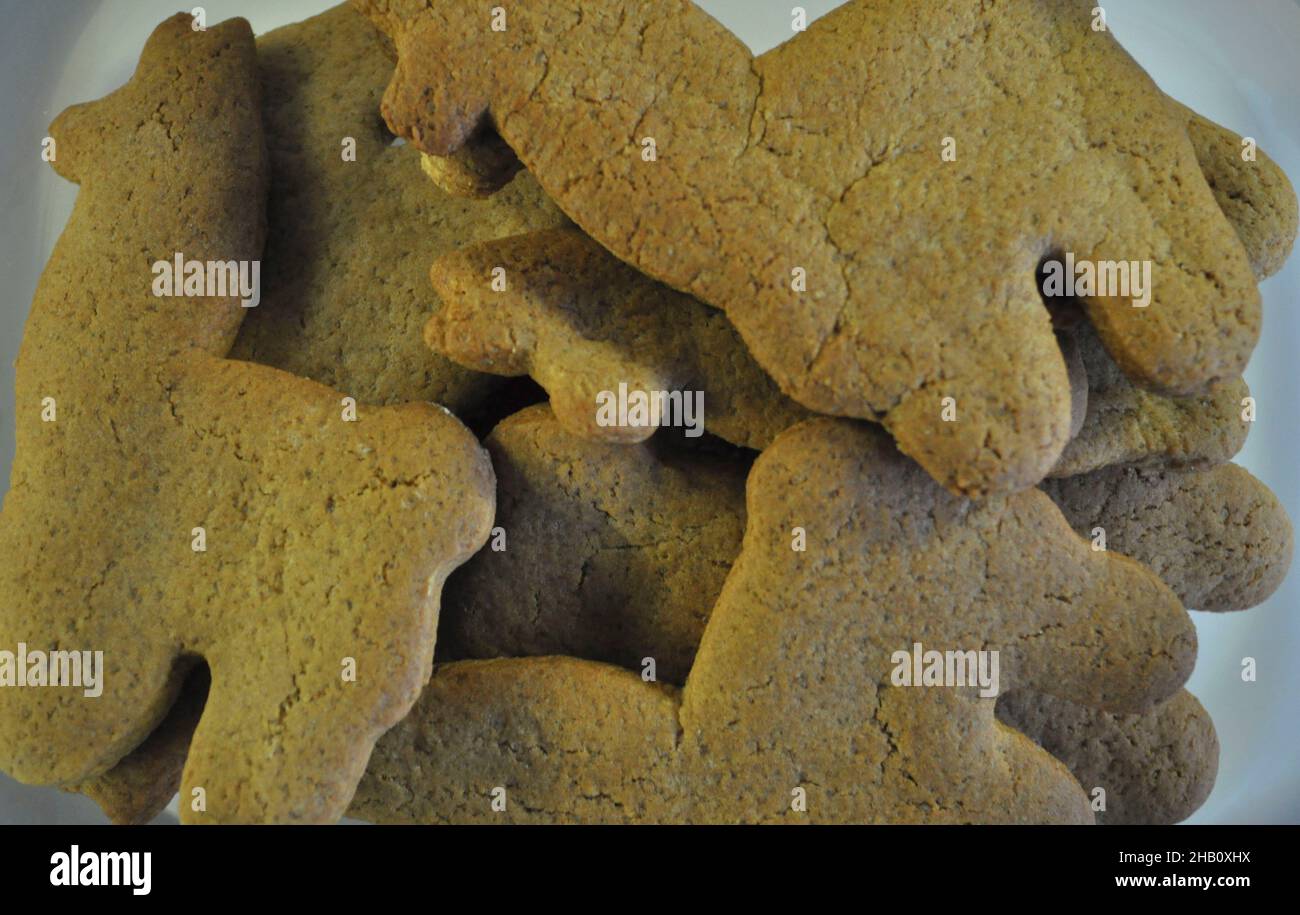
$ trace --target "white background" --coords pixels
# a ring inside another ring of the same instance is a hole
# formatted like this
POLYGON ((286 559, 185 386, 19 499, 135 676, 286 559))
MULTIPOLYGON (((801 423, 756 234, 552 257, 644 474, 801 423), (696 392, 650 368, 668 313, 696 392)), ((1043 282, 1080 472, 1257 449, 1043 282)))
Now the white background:
MULTIPOLYGON (((100 97, 127 81, 151 28, 172 13, 196 5, 188 0, 0 0, 0 183, 0 492, 6 487, 13 450, 13 361, 38 275, 70 211, 76 192, 40 159, 40 143, 52 118, 67 105, 100 97)), ((1166 92, 1233 130, 1252 137, 1300 184, 1300 5, 1294 0, 1102 0, 1113 32, 1166 92)), ((1272 601, 1247 613, 1223 616, 1196 614, 1201 653, 1189 686, 1211 712, 1223 746, 1218 782, 1212 797, 1191 822, 1300 822, 1300 713, 1300 623, 1294 610, 1300 593, 1300 575, 1292 575, 1272 601), (1259 682, 1242 684, 1238 671, 1245 655, 1257 659, 1259 682)), ((1300 516, 1300 476, 1297 472, 1296 354, 1300 336, 1300 258, 1295 257, 1283 273, 1264 284, 1265 332, 1246 377, 1259 403, 1259 419, 1240 461, 1279 494, 1294 519, 1300 516)), ((760 53, 790 37, 792 0, 700 0, 702 5, 760 53)), ((24 788, 0 776, 0 822, 103 822, 93 802, 55 790, 24 788)), ((334 4, 328 0, 213 0, 203 3, 210 24, 234 16, 248 17, 257 33, 310 16, 334 4)), ((804 0, 803 5, 813 19, 838 5, 834 0, 804 0)))

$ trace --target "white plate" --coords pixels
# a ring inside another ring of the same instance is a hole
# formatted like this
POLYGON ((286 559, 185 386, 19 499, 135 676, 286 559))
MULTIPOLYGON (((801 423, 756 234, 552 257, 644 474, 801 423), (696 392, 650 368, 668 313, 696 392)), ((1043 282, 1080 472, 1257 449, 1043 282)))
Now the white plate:
MULTIPOLYGON (((4 176, 0 231, 0 491, 6 486, 13 450, 13 368, 22 325, 42 267, 71 209, 76 189, 56 176, 40 158, 40 143, 52 118, 67 105, 103 96, 127 80, 152 27, 178 9, 196 4, 174 0, 1 0, 0 5, 0 124, 0 173, 4 176)), ((1110 0, 1103 2, 1112 30, 1166 91, 1211 118, 1258 141, 1296 180, 1300 180, 1300 5, 1291 0, 1110 0)), ((1192 822, 1300 822, 1300 714, 1300 620, 1293 611, 1300 593, 1300 579, 1293 575, 1270 602, 1247 613, 1224 616, 1196 614, 1201 654, 1189 686, 1212 714, 1223 748, 1217 788, 1192 822), (1257 659, 1258 682, 1242 683, 1239 672, 1243 656, 1257 659)), ((1297 427, 1295 355, 1300 349, 1300 260, 1297 256, 1283 273, 1265 283, 1265 332, 1247 376, 1260 407, 1260 419, 1240 460, 1278 494, 1293 517, 1300 517, 1299 431, 1297 427)), ((701 0, 703 6, 760 52, 790 36, 791 8, 801 4, 813 18, 839 4, 828 0, 701 0)), ((0 822, 103 822, 93 802, 49 789, 23 788, 0 776, 0 822)), ((210 23, 241 14, 260 32, 307 17, 333 5, 329 0, 222 0, 203 4, 210 23)))

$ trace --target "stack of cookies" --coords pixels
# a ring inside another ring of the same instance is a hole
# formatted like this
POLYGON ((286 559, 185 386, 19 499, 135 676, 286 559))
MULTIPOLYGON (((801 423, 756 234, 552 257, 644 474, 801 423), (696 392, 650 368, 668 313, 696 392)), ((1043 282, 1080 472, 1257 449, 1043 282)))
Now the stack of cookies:
POLYGON ((1242 373, 1260 332, 1259 280, 1280 268, 1297 233, 1297 201, 1285 176, 1261 151, 1161 94, 1083 1, 852 0, 759 58, 688 0, 360 0, 255 39, 242 19, 211 25, 180 14, 155 30, 128 85, 55 120, 48 159, 81 193, 36 292, 17 367, 17 457, 0 521, 0 770, 89 795, 117 822, 147 822, 177 793, 184 822, 641 823, 1167 823, 1186 818, 1210 793, 1219 755, 1212 721, 1183 686, 1197 658, 1191 611, 1240 611, 1266 600, 1288 570, 1293 531, 1276 497, 1232 461, 1256 416, 1242 373))

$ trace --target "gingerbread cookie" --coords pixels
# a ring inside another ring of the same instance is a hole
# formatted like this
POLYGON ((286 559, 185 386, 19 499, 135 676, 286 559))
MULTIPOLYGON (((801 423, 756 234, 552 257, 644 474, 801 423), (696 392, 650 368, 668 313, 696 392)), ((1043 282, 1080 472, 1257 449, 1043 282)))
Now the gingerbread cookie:
MULTIPOLYGON (((437 652, 442 661, 507 656, 571 655, 639 670, 652 658, 659 681, 683 684, 707 620, 697 611, 700 603, 712 603, 721 588, 722 574, 699 574, 700 567, 725 570, 740 550, 740 534, 717 525, 724 517, 743 517, 743 501, 728 487, 709 492, 665 478, 661 488, 680 496, 678 512, 689 519, 706 506, 716 518, 706 539, 688 522, 689 538, 678 534, 653 538, 654 552, 630 546, 628 532, 656 517, 678 529, 634 481, 654 476, 655 464, 641 449, 586 445, 574 440, 544 408, 533 408, 504 422, 487 442, 500 478, 498 523, 510 534, 508 549, 481 552, 449 580, 437 652), (617 572, 610 576, 593 575, 593 539, 613 544, 617 572), (690 569, 696 586, 686 593, 659 583, 690 569), (628 576, 621 558, 630 550, 647 561, 628 576), (554 531, 600 531, 557 544, 554 531), (582 448, 597 448, 584 472, 582 448), (589 485, 575 487, 575 476, 589 485)), ((1242 608, 1262 601, 1283 576, 1289 552, 1289 524, 1273 496, 1240 469, 1229 466, 1201 472, 1167 473, 1183 479, 1185 488, 1125 483, 1143 473, 1119 470, 1052 484, 1094 496, 1089 505, 1106 514, 1079 519, 1063 501, 1061 507, 1080 535, 1095 541, 1095 525, 1105 525, 1115 550, 1151 563, 1187 605, 1208 608, 1189 576, 1215 582, 1219 594, 1242 608), (1141 508, 1131 503, 1135 492, 1149 497, 1141 508), (1280 525, 1287 536, 1267 536, 1280 525)), ((1193 698, 1184 694, 1143 715, 1114 715, 1026 690, 998 702, 999 719, 1021 730, 1066 763, 1084 788, 1104 787, 1110 800, 1098 819, 1105 822, 1178 822, 1203 803, 1213 783, 1218 751, 1211 722, 1193 698)))
MULTIPOLYGON (((664 457, 686 464, 680 451, 654 455, 645 446, 611 447, 576 441, 544 407, 533 407, 505 421, 486 442, 499 475, 500 550, 484 549, 448 580, 437 651, 442 660, 564 654, 642 670, 651 658, 658 681, 683 684, 708 619, 697 610, 717 599, 726 570, 739 550, 744 505, 733 485, 701 486, 696 464, 685 478, 664 457), (582 533, 557 541, 555 531, 582 533), (659 503, 672 499, 675 515, 659 503), (689 520, 710 511, 710 521, 689 520)), ((1119 469, 1048 486, 1081 536, 1094 539, 1093 527, 1104 524, 1115 550, 1158 565, 1162 576, 1188 605, 1211 609, 1188 576, 1203 568, 1205 580, 1217 580, 1218 592, 1239 608, 1263 601, 1286 567, 1266 532, 1285 520, 1270 495, 1237 467, 1171 474, 1184 478, 1184 491, 1159 481, 1149 488, 1135 481, 1147 472, 1119 469), (1087 504, 1107 514, 1084 518, 1057 490, 1094 494, 1087 504), (1137 512, 1131 494, 1150 491, 1150 504, 1137 512), (1249 579, 1234 569, 1270 569, 1249 579), (1242 482, 1235 490, 1219 481, 1224 477, 1242 482)), ((1185 692, 1141 715, 1121 715, 1096 710, 1027 689, 999 699, 998 718, 1029 736, 1067 765, 1086 792, 1104 788, 1106 807, 1096 814, 1105 823, 1172 823, 1186 818, 1203 802, 1213 784, 1218 754, 1212 725, 1198 703, 1185 692)), ((158 808, 171 796, 180 776, 155 771, 132 781, 158 785, 158 808)), ((146 763, 129 757, 111 775, 146 763)))
MULTIPOLYGON (((1050 476, 1073 476, 1117 464, 1204 465, 1226 462, 1243 447, 1249 427, 1250 393, 1243 380, 1226 381, 1199 397, 1171 398, 1137 388, 1116 366, 1073 302, 1055 305, 1063 351, 1072 343, 1083 358, 1084 371, 1077 373, 1071 365, 1071 389, 1086 408, 1086 423, 1072 431, 1072 439, 1050 476), (1088 394, 1081 397, 1079 378, 1086 379, 1088 394)), ((1282 170, 1260 150, 1249 160, 1240 137, 1171 101, 1185 119, 1203 172, 1221 208, 1244 245, 1259 280, 1277 271, 1290 253, 1296 236, 1297 203, 1294 191, 1282 170)))
POLYGON ((563 654, 639 669, 644 658, 653 654, 659 678, 680 684, 686 678, 710 609, 741 546, 745 465, 654 445, 621 446, 594 442, 573 436, 545 405, 527 409, 502 422, 485 441, 498 477, 498 537, 448 581, 437 656, 456 659, 563 654))
POLYGON ((856 0, 831 12, 784 45, 756 59, 735 37, 689 2, 519 2, 492 11, 458 0, 353 0, 393 38, 400 60, 383 102, 389 127, 431 155, 453 154, 488 119, 559 205, 599 243, 651 276, 726 311, 757 360, 791 397, 815 411, 881 420, 904 449, 948 488, 975 496, 1030 486, 1052 469, 1069 437, 1069 392, 1066 373, 1037 294, 1034 271, 1044 257, 1073 255, 1092 263, 1149 266, 1151 288, 1097 287, 1088 298, 1089 315, 1124 370, 1146 385, 1185 395, 1240 374, 1259 333, 1259 299, 1247 257, 1202 176, 1184 123, 1152 82, 1083 7, 1022 1, 990 7, 949 0, 856 0))
POLYGON ((395 146, 376 111, 393 67, 382 35, 362 16, 344 4, 311 19, 270 32, 257 39, 270 167, 269 226, 262 303, 248 315, 233 351, 234 357, 270 365, 336 388, 365 405, 431 400, 460 413, 478 404, 495 386, 493 378, 464 370, 421 345, 420 327, 438 304, 428 285, 427 266, 433 256, 479 240, 568 223, 529 176, 523 175, 493 199, 479 202, 452 198, 421 177, 418 152, 408 146, 395 146))
POLYGON ((429 674, 440 585, 488 536, 494 501, 492 468, 474 437, 445 411, 426 404, 359 410, 337 392, 278 371, 225 358, 255 292, 262 245, 266 172, 253 37, 242 19, 196 31, 183 14, 156 29, 129 84, 99 102, 70 108, 52 126, 58 172, 83 186, 38 288, 17 363, 17 455, 0 522, 0 715, 0 767, 23 781, 73 785, 98 776, 141 745, 166 717, 188 670, 200 656, 211 668, 212 686, 185 763, 182 818, 194 822, 332 820, 344 811, 376 738, 405 714, 429 674))
POLYGON ((441 257, 431 271, 432 282, 444 305, 425 328, 428 345, 471 370, 509 375, 529 374, 548 391, 557 418, 575 435, 606 442, 637 442, 650 437, 658 426, 678 421, 713 433, 736 445, 760 449, 786 428, 807 417, 808 412, 785 397, 751 357, 723 314, 648 278, 619 261, 577 229, 556 229, 486 242, 441 257), (656 416, 617 412, 618 403, 661 395, 665 412, 656 416))
POLYGON ((1182 689, 1168 701, 1141 715, 1122 715, 1084 707, 1044 694, 1018 690, 998 699, 997 719, 1027 735, 1067 766, 1091 798, 1098 823, 1113 825, 1160 825, 1181 822, 1197 810, 1210 794, 1217 776, 1219 744, 1211 719, 1193 695, 1182 689))
POLYGON ((1062 339, 1073 339, 1082 363, 1082 371, 1071 376, 1076 389, 1081 379, 1087 387, 1083 422, 1048 476, 1056 478, 1077 476, 1115 465, 1140 465, 1202 467, 1226 462, 1241 450, 1249 431, 1250 390, 1241 378, 1215 385, 1207 394, 1191 397, 1167 397, 1134 385, 1109 356, 1091 327, 1080 321, 1061 333, 1062 339))
POLYGON ((433 183, 452 196, 478 198, 488 197, 508 184, 523 167, 512 151, 492 130, 483 130, 480 136, 471 138, 463 149, 449 157, 436 157, 421 153, 421 168, 433 183))
POLYGON ((1276 495, 1244 469, 1231 463, 1203 470, 1116 467, 1065 479, 1047 481, 1042 485, 1080 536, 1143 562, 1169 584, 1188 608, 1206 611, 1236 611, 1256 606, 1268 598, 1284 580, 1292 558, 1294 540, 1291 522, 1276 495))
POLYGON ((1025 737, 995 724, 990 696, 1002 689, 1035 688, 1092 706, 1136 713, 1172 694, 1190 670, 1196 642, 1187 615, 1169 590, 1138 563, 1111 553, 1096 553, 1074 535, 1046 496, 1034 491, 974 504, 944 492, 867 426, 820 418, 787 430, 760 457, 748 477, 745 543, 712 613, 684 690, 645 682, 644 675, 574 658, 474 661, 440 665, 413 713, 379 743, 352 810, 358 817, 388 821, 841 821, 845 822, 1092 821, 1087 799, 1065 769, 1025 737), (941 653, 970 651, 1001 671, 977 690, 973 665, 946 686, 908 686, 920 648, 941 653))

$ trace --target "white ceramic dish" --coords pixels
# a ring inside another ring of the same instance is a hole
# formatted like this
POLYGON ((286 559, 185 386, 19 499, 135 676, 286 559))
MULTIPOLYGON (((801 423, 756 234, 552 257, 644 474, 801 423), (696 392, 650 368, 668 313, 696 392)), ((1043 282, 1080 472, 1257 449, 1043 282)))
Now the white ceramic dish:
MULTIPOLYGON (((146 35, 168 14, 197 4, 172 0, 0 0, 0 124, 0 278, 0 493, 6 487, 13 450, 13 369, 23 322, 42 267, 71 209, 76 188, 58 178, 40 158, 40 143, 52 118, 67 105, 103 96, 128 79, 146 35)), ((1218 122, 1254 138, 1300 183, 1300 4, 1292 0, 1101 0, 1115 34, 1167 92, 1218 122)), ((1212 713, 1223 747, 1216 790, 1192 822, 1300 823, 1300 619, 1294 611, 1300 597, 1300 575, 1292 575, 1272 601, 1247 613, 1224 616, 1196 615, 1201 653, 1189 686, 1212 713), (1242 683, 1239 673, 1243 656, 1257 659, 1258 682, 1242 683)), ((1277 492, 1294 518, 1300 518, 1300 435, 1296 357, 1300 342, 1300 259, 1297 255, 1283 273, 1265 283, 1265 332, 1247 376, 1260 407, 1260 418, 1240 461, 1277 492)), ((800 4, 813 19, 839 4, 830 0, 700 0, 702 5, 759 52, 790 37, 791 8, 800 4)), ((26 788, 0 776, 0 822, 103 822, 93 802, 51 789, 26 788)), ((209 21, 244 15, 259 33, 312 15, 332 5, 331 0, 221 0, 204 4, 209 21)))

